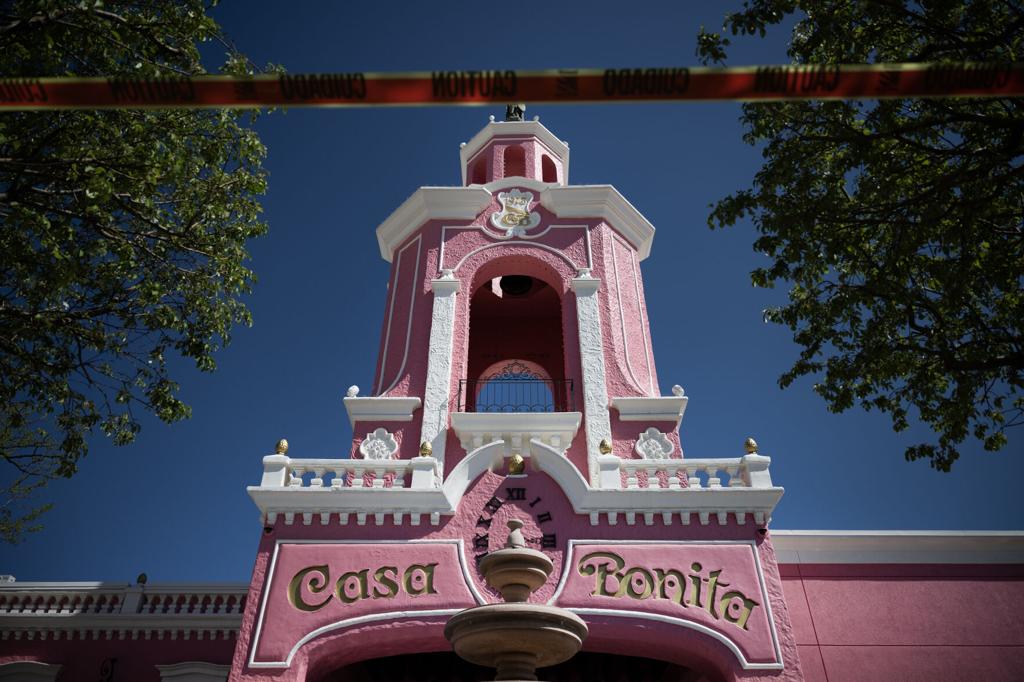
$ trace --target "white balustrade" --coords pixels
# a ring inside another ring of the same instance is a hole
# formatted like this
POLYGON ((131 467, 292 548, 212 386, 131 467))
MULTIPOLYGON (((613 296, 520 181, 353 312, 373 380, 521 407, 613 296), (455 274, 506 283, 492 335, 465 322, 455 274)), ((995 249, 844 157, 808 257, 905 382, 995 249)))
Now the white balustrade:
MULTIPOLYGON (((768 468, 770 458, 758 455, 749 455, 739 458, 701 459, 619 459, 619 468, 625 475, 625 489, 677 489, 686 488, 694 490, 723 488, 723 478, 728 477, 728 488, 759 488, 772 486, 768 468)), ((613 484, 620 479, 609 471, 602 476, 602 487, 618 487, 613 484)), ((609 456, 604 468, 610 470, 615 464, 609 456)))
POLYGON ((435 488, 436 459, 432 457, 421 457, 409 460, 403 459, 295 459, 280 455, 264 457, 263 487, 284 487, 307 490, 324 489, 338 490, 346 488, 406 488, 408 478, 412 479, 409 483, 411 488, 435 488))
POLYGON ((99 583, 42 585, 27 583, 0 586, 0 616, 122 615, 129 616, 143 614, 240 615, 243 611, 247 590, 245 586, 225 588, 217 587, 153 586, 149 587, 128 585, 113 587, 99 583))

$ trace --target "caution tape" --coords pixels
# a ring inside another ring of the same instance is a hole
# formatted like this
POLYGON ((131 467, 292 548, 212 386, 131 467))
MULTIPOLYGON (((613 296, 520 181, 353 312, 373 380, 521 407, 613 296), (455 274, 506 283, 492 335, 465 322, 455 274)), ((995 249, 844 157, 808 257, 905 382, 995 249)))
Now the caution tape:
POLYGON ((361 73, 291 74, 244 77, 219 76, 138 78, 0 78, 0 110, 152 108, 358 107, 371 106, 476 105, 517 102, 530 103, 584 103, 717 100, 750 101, 862 99, 940 97, 1003 97, 1024 95, 1024 64, 945 63, 937 64, 801 65, 708 68, 578 69, 531 71, 498 70, 389 73, 361 73))

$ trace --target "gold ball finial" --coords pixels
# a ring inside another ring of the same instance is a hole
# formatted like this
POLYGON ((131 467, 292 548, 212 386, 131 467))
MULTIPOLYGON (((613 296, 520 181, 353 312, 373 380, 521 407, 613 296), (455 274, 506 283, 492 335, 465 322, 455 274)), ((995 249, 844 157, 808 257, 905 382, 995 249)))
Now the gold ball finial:
POLYGON ((508 467, 509 474, 514 475, 523 474, 525 467, 525 461, 521 454, 515 452, 509 460, 508 467))
POLYGON ((757 454, 758 448, 758 444, 753 438, 749 437, 745 441, 744 446, 747 454, 757 454))
POLYGON ((288 441, 285 439, 281 439, 276 443, 275 453, 278 454, 283 455, 287 454, 289 447, 288 441))
POLYGON ((613 449, 611 442, 607 438, 600 440, 599 449, 600 453, 606 455, 612 453, 613 449))
POLYGON ((422 457, 430 457, 432 454, 432 444, 428 441, 423 441, 420 446, 419 451, 419 455, 422 457))

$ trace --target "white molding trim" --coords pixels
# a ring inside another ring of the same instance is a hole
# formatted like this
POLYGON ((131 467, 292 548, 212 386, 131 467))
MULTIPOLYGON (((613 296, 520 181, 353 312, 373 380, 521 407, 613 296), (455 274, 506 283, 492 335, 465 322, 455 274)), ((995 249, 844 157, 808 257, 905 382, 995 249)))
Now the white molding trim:
POLYGON ((437 461, 438 470, 443 472, 449 416, 449 404, 451 397, 451 382, 453 359, 454 337, 458 293, 460 289, 460 281, 450 276, 432 280, 433 299, 424 395, 424 404, 420 438, 420 443, 427 442, 431 444, 434 457, 437 461))
POLYGON ((0 663, 0 682, 55 682, 62 666, 58 664, 50 664, 34 661, 19 661, 15 662, 0 663))
POLYGON ((562 163, 563 177, 563 182, 568 185, 570 153, 568 145, 556 136, 538 121, 491 121, 460 148, 460 163, 462 170, 462 183, 466 183, 468 162, 484 147, 494 138, 500 136, 525 136, 529 138, 535 138, 553 154, 562 163))
MULTIPOLYGON (((586 269, 593 270, 593 262, 590 235, 590 226, 583 224, 557 224, 551 223, 537 234, 509 238, 495 234, 487 229, 476 226, 442 226, 441 230, 438 263, 438 277, 442 274, 444 270, 449 269, 454 273, 467 257, 479 252, 482 248, 478 247, 461 259, 456 267, 448 268, 445 263, 445 247, 448 231, 479 231, 487 237, 494 240, 498 243, 521 243, 539 239, 552 230, 559 229, 579 229, 583 234, 586 253, 586 269)), ((555 253, 579 272, 580 267, 575 264, 561 251, 545 245, 547 249, 555 253)))
POLYGON ((397 248, 427 221, 437 219, 472 220, 490 203, 492 195, 489 191, 479 186, 472 187, 421 187, 404 202, 376 229, 376 233, 381 255, 386 261, 391 262, 397 248))
POLYGON ((651 395, 653 391, 653 378, 650 371, 651 367, 650 355, 647 351, 646 332, 643 326, 644 317, 637 283, 637 291, 636 300, 640 316, 641 332, 643 339, 645 354, 645 363, 648 368, 649 380, 647 388, 642 387, 640 382, 637 378, 630 359, 630 349, 622 299, 622 286, 619 276, 615 244, 621 244, 630 254, 630 261, 633 266, 634 283, 636 284, 635 260, 633 258, 633 253, 628 243, 613 235, 611 242, 612 269, 614 277, 616 298, 618 306, 618 310, 625 362, 629 377, 634 387, 642 394, 651 395))
POLYGON ((518 441, 520 449, 534 439, 540 440, 563 452, 569 447, 581 424, 582 414, 577 412, 522 413, 452 412, 451 423, 465 450, 469 452, 493 440, 505 440, 514 446, 518 441))
MULTIPOLYGON (((521 179, 491 183, 495 190, 513 186, 524 187, 539 192, 539 203, 561 220, 572 219, 599 219, 605 221, 634 247, 640 261, 649 256, 655 231, 654 226, 611 185, 560 186, 521 179)), ((492 198, 492 192, 483 186, 464 187, 421 187, 415 192, 378 227, 376 232, 381 254, 386 261, 391 262, 397 248, 427 221, 436 219, 473 220, 488 206, 492 198)))
POLYGON ((395 276, 388 313, 388 318, 381 361, 381 375, 378 381, 376 395, 388 393, 399 382, 407 362, 416 294, 418 287, 422 240, 422 234, 418 236, 398 252, 398 263, 394 266, 395 276), (390 354, 391 327, 397 298, 400 290, 400 279, 403 256, 414 243, 417 247, 414 273, 409 286, 410 295, 407 326, 401 363, 392 382, 385 389, 381 390, 386 378, 387 361, 390 354))
POLYGON ((464 543, 461 538, 441 538, 443 539, 381 540, 331 540, 315 539, 277 540, 274 549, 264 583, 265 587, 262 597, 253 638, 249 648, 248 666, 252 668, 285 668, 290 666, 295 655, 303 645, 318 636, 327 632, 372 622, 412 617, 424 617, 440 615, 453 615, 463 609, 435 609, 383 612, 339 620, 317 628, 301 637, 292 648, 284 661, 254 661, 262 631, 270 586, 274 576, 279 551, 282 544, 320 544, 343 545, 388 544, 451 544, 455 546, 458 560, 468 590, 478 605, 486 603, 486 599, 479 591, 469 574, 464 543))
MULTIPOLYGON (((600 488, 589 484, 575 465, 566 458, 562 451, 538 439, 523 444, 523 457, 529 456, 536 467, 551 476, 565 493, 575 513, 589 514, 592 525, 598 525, 603 514, 613 526, 620 518, 653 517, 667 525, 679 520, 685 526, 695 515, 704 526, 714 517, 724 524, 729 513, 739 517, 752 516, 757 524, 765 524, 784 493, 784 488, 771 485, 766 461, 760 463, 764 470, 750 475, 750 485, 713 488, 600 488)), ((409 523, 418 524, 421 516, 429 516, 431 525, 439 525, 441 515, 455 514, 463 495, 478 475, 497 466, 508 453, 508 444, 503 440, 495 440, 470 452, 454 466, 441 487, 430 489, 395 488, 347 488, 336 490, 326 487, 252 486, 246 491, 266 517, 309 515, 311 521, 336 514, 341 524, 347 523, 351 514, 365 522, 371 516, 382 525, 386 517, 394 518, 395 524, 409 523)), ((673 460, 691 468, 706 466, 741 466, 743 458, 733 460, 673 460)))
POLYGON ((350 423, 354 429, 356 421, 365 422, 394 421, 404 422, 411 421, 416 410, 420 408, 422 400, 418 397, 362 397, 356 396, 343 398, 343 402, 349 417, 350 423))
MULTIPOLYGON (((758 551, 754 541, 732 540, 641 540, 619 539, 570 539, 563 562, 564 569, 571 569, 575 562, 574 552, 577 545, 689 545, 746 546, 751 550, 761 594, 766 600, 764 604, 776 660, 772 663, 752 663, 748 661, 735 642, 725 635, 695 621, 659 614, 640 611, 596 608, 567 608, 578 615, 595 615, 629 617, 645 620, 652 620, 687 627, 708 635, 724 644, 737 658, 744 669, 759 669, 782 670, 784 663, 771 606, 771 601, 758 551)), ((560 595, 568 579, 569 570, 564 570, 555 591, 546 604, 552 605, 560 595)))
POLYGON ((843 531, 773 530, 770 535, 779 564, 1024 564, 1024 531, 843 531))
POLYGON ((160 681, 183 682, 226 682, 232 666, 226 665, 221 665, 198 661, 189 661, 173 664, 155 666, 160 673, 160 681))
POLYGON ((549 183, 530 178, 514 176, 513 177, 503 178, 481 185, 470 185, 473 186, 482 187, 488 190, 493 194, 501 190, 516 187, 523 187, 534 191, 540 193, 552 187, 562 186, 562 183, 549 183))
POLYGON ((636 249, 639 259, 643 260, 649 256, 655 231, 654 226, 629 202, 612 185, 581 185, 565 187, 549 187, 542 192, 540 198, 541 205, 552 212, 561 219, 576 218, 600 218, 606 222, 621 235, 636 249))
POLYGON ((576 294, 578 332, 582 377, 588 471, 591 486, 599 486, 600 474, 597 459, 600 453, 600 444, 603 439, 612 439, 608 403, 604 343, 598 298, 600 280, 592 277, 579 277, 571 280, 572 289, 576 294))
POLYGON ((675 423, 677 428, 682 420, 689 398, 685 396, 660 396, 656 397, 613 397, 610 405, 618 411, 620 421, 670 421, 675 423))
POLYGON ((511 240, 504 240, 480 246, 467 253, 452 270, 453 273, 457 273, 467 259, 483 251, 491 249, 509 246, 537 248, 545 250, 552 253, 566 261, 572 269, 579 270, 580 266, 576 265, 566 254, 559 250, 545 244, 523 240, 513 239, 511 240))

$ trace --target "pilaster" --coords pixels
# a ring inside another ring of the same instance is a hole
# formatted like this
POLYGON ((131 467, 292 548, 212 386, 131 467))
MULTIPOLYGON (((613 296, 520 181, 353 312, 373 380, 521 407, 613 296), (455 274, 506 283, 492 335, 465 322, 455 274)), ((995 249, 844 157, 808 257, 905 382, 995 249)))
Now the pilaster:
POLYGON ((571 280, 571 286, 577 297, 577 314, 583 387, 583 396, 588 468, 588 479, 591 485, 596 487, 600 485, 598 461, 601 439, 611 439, 611 433, 602 330, 598 297, 601 281, 584 272, 580 276, 571 280))
POLYGON ((460 281, 446 271, 441 278, 430 281, 434 296, 430 330, 427 370, 423 406, 423 417, 420 442, 430 442, 439 471, 444 471, 445 448, 451 395, 452 358, 457 296, 460 289, 460 281))

